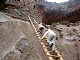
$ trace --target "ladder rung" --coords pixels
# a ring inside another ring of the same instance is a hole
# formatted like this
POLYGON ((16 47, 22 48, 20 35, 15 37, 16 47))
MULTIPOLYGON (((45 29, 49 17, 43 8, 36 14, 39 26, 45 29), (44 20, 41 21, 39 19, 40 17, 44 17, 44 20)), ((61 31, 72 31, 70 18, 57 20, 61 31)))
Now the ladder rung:
POLYGON ((30 17, 28 16, 31 23, 35 31, 40 43, 41 43, 41 44, 47 55, 49 59, 49 60, 53 60, 55 59, 53 58, 58 59, 55 57, 60 57, 60 60, 64 60, 63 59, 57 50, 55 48, 55 52, 49 51, 52 50, 49 45, 47 41, 47 37, 41 40, 41 38, 43 34, 40 34, 40 33, 37 29, 36 27, 39 25, 38 24, 35 20, 34 18, 34 21, 31 21, 30 17), (55 54, 56 53, 58 54, 55 54), (56 55, 57 55, 58 56, 56 56, 56 55), (36 24, 37 24, 37 25, 36 25, 36 24))

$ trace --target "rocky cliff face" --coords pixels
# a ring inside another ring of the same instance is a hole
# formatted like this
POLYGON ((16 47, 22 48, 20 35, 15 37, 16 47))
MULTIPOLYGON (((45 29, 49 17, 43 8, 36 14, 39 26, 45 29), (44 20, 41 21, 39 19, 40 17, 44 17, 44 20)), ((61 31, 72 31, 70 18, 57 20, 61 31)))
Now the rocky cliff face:
MULTIPOLYGON (((19 6, 22 7, 20 8, 27 7, 28 12, 29 10, 33 11, 33 12, 36 16, 37 14, 39 18, 40 17, 43 23, 48 24, 52 24, 53 22, 64 21, 65 20, 66 21, 75 22, 80 21, 79 17, 80 19, 80 1, 76 0, 70 0, 69 2, 59 3, 53 3, 47 2, 44 0, 19 0, 15 1, 17 0, 12 0, 12 2, 21 2, 23 3, 19 6)), ((11 0, 7 1, 10 2, 11 2, 11 0)), ((26 8, 25 9, 26 11, 26 8)))
MULTIPOLYGON (((38 39, 36 39, 32 28, 29 22, 22 21, 19 19, 15 19, 5 15, 0 12, 0 60, 42 60, 41 58, 42 57, 38 55, 41 54, 41 50, 39 54, 35 48, 37 48, 34 46, 38 46, 34 44, 38 44, 34 42, 33 44, 34 39, 35 41, 38 39)), ((46 60, 44 58, 43 60, 46 60)))
POLYGON ((76 0, 72 1, 70 0, 69 2, 61 3, 51 3, 47 2, 39 3, 35 5, 37 7, 34 7, 38 10, 37 14, 38 12, 42 17, 42 22, 46 24, 52 24, 54 22, 62 21, 66 21, 75 22, 80 21, 79 17, 80 19, 80 1, 74 1, 76 0))
POLYGON ((45 13, 44 16, 42 18, 43 23, 48 24, 52 24, 54 22, 64 21, 68 21, 73 23, 79 21, 80 21, 80 9, 76 10, 72 12, 57 11, 53 11, 55 10, 45 13), (68 13, 68 14, 67 15, 67 13, 68 13))
POLYGON ((18 60, 27 60, 25 59, 30 60, 31 60, 30 56, 31 58, 32 56, 33 60, 39 60, 40 59, 38 55, 36 54, 36 50, 34 50, 34 48, 32 44, 27 38, 29 36, 26 37, 24 33, 22 32, 20 28, 21 28, 22 25, 26 25, 26 23, 22 22, 18 22, 14 21, 16 22, 10 21, 9 22, 5 22, 0 24, 0 60, 2 59, 3 60, 15 60, 13 59, 18 60))
POLYGON ((29 21, 28 16, 29 14, 33 19, 33 16, 36 20, 40 21, 40 16, 42 17, 42 21, 46 24, 52 24, 49 28, 53 30, 57 35, 56 47, 65 60, 80 60, 80 22, 75 23, 73 24, 74 23, 67 25, 65 25, 59 24, 57 21, 67 20, 73 22, 79 21, 80 15, 80 7, 79 9, 80 5, 79 2, 77 3, 78 0, 75 1, 74 4, 71 2, 68 3, 68 8, 66 3, 62 4, 60 4, 54 3, 56 4, 46 2, 46 3, 41 1, 44 1, 42 0, 33 0, 35 1, 33 2, 30 1, 34 1, 32 0, 8 0, 10 1, 6 3, 12 4, 11 5, 7 7, 3 10, 2 11, 7 15, 9 16, 6 16, 0 13, 0 59, 3 60, 15 60, 13 59, 18 60, 48 60, 38 40, 35 34, 33 29, 28 21, 29 21), (53 23, 53 22, 57 22, 57 23, 53 23), (14 18, 11 18, 12 16, 14 18), (10 15, 11 17, 9 17, 10 15), (25 1, 27 2, 24 2, 25 1), (72 5, 69 5, 70 4, 72 5), (23 21, 24 20, 26 21, 23 21))

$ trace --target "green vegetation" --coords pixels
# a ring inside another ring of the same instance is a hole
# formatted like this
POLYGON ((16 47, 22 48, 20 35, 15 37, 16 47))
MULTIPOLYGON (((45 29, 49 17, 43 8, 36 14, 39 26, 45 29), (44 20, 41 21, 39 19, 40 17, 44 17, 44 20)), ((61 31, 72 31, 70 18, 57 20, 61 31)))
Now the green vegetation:
POLYGON ((62 21, 54 23, 58 25, 59 24, 66 25, 70 23, 69 21, 62 21))

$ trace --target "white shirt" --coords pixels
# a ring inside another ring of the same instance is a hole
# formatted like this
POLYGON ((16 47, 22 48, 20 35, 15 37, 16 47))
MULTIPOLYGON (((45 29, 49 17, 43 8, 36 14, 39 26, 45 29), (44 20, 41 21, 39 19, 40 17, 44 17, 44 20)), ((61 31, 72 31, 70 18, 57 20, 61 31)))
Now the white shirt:
POLYGON ((50 29, 47 29, 49 30, 45 32, 42 38, 42 39, 46 36, 55 36, 56 38, 56 34, 50 29))

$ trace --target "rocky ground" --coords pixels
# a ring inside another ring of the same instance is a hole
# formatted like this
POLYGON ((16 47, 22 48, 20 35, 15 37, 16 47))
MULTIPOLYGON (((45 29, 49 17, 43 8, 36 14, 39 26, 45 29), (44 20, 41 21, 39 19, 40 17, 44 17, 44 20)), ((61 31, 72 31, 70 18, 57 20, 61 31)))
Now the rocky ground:
POLYGON ((56 46, 58 50, 61 54, 63 56, 64 60, 80 60, 80 48, 79 50, 80 46, 80 23, 77 24, 76 23, 73 27, 72 25, 68 27, 67 25, 60 25, 62 24, 56 25, 57 26, 53 27, 54 26, 53 24, 50 28, 57 34, 57 41, 56 46))
MULTIPOLYGON (((36 18, 36 19, 41 20, 37 18, 40 18, 33 13, 31 15, 31 10, 30 12, 27 8, 27 12, 23 9, 25 8, 21 9, 17 9, 19 8, 12 6, 15 8, 11 8, 9 7, 4 10, 1 11, 4 13, 0 13, 0 60, 27 60, 25 59, 30 60, 47 60, 47 58, 37 38, 33 30, 33 29, 28 21, 29 19, 28 20, 28 15, 29 15, 36 18), (14 18, 11 18, 12 16, 14 18), (9 17, 10 15, 11 17, 9 17), (5 14, 7 15, 4 15, 5 14)), ((65 25, 67 24, 54 23, 48 27, 51 28, 57 35, 56 47, 64 59, 65 60, 80 60, 80 22, 79 22, 72 24, 73 23, 69 24, 65 25)))

